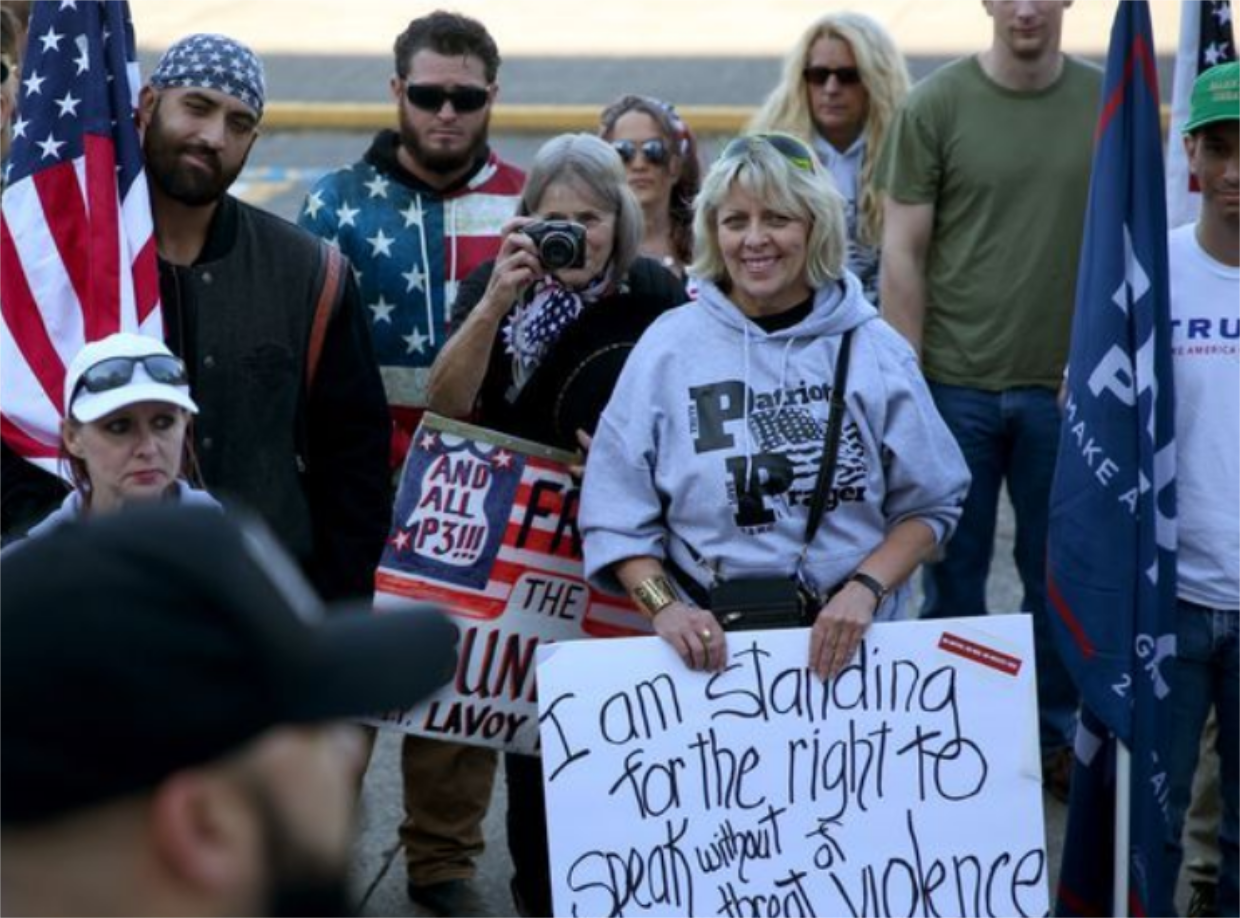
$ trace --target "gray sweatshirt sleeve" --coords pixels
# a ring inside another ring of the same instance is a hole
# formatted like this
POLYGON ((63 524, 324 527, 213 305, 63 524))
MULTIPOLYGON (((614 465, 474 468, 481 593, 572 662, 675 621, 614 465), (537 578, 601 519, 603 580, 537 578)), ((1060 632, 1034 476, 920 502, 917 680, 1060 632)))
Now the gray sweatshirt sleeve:
POLYGON ((605 590, 624 592, 611 569, 616 562, 639 556, 664 557, 665 530, 662 503, 654 482, 656 409, 645 381, 646 373, 638 370, 642 361, 629 360, 597 428, 587 459, 579 521, 584 547, 585 573, 594 585, 605 590))
POLYGON ((879 346, 890 352, 895 347, 893 372, 883 374, 887 385, 886 425, 882 437, 886 484, 883 511, 889 527, 907 519, 919 519, 931 527, 939 545, 949 538, 959 521, 971 477, 963 456, 953 435, 939 415, 912 351, 904 341, 885 340, 879 346))

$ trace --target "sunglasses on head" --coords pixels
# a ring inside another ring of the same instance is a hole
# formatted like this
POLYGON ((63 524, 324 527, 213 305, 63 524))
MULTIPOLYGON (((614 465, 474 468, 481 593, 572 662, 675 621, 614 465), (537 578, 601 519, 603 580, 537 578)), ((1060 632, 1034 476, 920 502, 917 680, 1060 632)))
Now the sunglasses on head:
POLYGON ((794 167, 803 171, 812 173, 817 171, 817 158, 812 149, 803 141, 793 135, 777 132, 762 132, 740 136, 734 139, 725 147, 720 157, 721 160, 745 155, 758 144, 766 144, 775 150, 794 167))
POLYGON ((841 85, 855 85, 861 82, 861 74, 858 68, 852 67, 833 68, 822 66, 811 66, 804 69, 802 73, 806 83, 816 86, 824 86, 833 75, 841 85))
POLYGON ((157 354, 148 356, 110 358, 93 365, 82 374, 75 387, 74 398, 83 390, 96 394, 120 388, 129 384, 133 377, 135 367, 140 363, 153 381, 170 385, 187 386, 189 381, 185 364, 179 358, 157 354))
POLYGON ((670 154, 667 144, 661 139, 653 138, 638 144, 630 140, 621 140, 613 141, 612 145, 624 163, 628 165, 632 163, 639 152, 650 165, 662 165, 668 161, 670 154))
POLYGON ((416 84, 411 83, 406 85, 406 97, 414 107, 429 112, 438 113, 446 102, 450 102, 457 113, 463 114, 476 112, 482 109, 488 102, 490 97, 487 87, 463 86, 449 89, 438 85, 416 84))

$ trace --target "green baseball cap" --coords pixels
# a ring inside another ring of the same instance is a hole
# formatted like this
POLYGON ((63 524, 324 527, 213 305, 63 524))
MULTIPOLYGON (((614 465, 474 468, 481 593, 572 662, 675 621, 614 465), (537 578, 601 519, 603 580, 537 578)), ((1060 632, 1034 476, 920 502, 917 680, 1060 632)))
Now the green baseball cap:
POLYGON ((1235 61, 1217 65, 1202 73, 1195 81, 1191 94, 1189 119, 1181 131, 1187 134, 1207 125, 1222 121, 1240 121, 1240 64, 1235 61))

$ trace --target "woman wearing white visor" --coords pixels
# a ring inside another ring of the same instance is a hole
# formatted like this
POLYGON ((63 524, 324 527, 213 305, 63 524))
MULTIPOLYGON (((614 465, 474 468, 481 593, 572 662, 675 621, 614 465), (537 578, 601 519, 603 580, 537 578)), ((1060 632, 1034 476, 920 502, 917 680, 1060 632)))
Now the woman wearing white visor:
POLYGON ((178 500, 193 504, 219 505, 212 497, 189 482, 197 477, 188 427, 198 408, 190 396, 185 365, 158 339, 128 333, 118 333, 86 345, 71 362, 65 380, 65 417, 61 429, 61 460, 74 487, 60 508, 29 532, 34 537, 81 515, 112 512, 130 503, 158 500, 178 500))

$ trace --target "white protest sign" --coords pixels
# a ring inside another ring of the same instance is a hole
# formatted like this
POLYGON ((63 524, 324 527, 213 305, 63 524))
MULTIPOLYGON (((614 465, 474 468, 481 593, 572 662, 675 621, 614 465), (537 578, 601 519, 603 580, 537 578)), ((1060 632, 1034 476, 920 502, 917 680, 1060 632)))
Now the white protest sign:
POLYGON ((1044 915, 1048 901, 1031 630, 1028 615, 875 624, 855 661, 836 678, 823 684, 806 667, 808 631, 798 630, 730 634, 728 668, 720 674, 694 673, 659 638, 567 643, 539 650, 540 712, 553 893, 556 915, 866 915, 1044 915))

